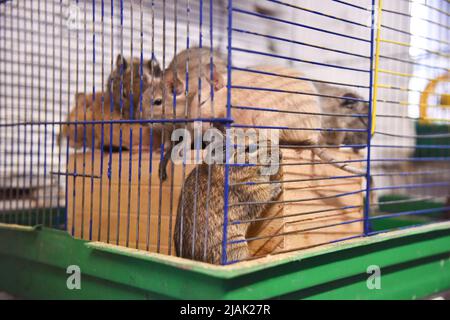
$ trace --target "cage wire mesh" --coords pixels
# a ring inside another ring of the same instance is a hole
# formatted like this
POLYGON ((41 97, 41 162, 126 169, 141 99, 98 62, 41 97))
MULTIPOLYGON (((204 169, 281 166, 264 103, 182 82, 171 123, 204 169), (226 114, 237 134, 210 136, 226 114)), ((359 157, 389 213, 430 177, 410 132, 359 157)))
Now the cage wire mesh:
POLYGON ((99 1, 40 0, 36 1, 0 1, 0 57, 0 223, 48 226, 65 230, 78 239, 98 241, 218 264, 228 264, 448 219, 450 170, 449 145, 449 3, 443 0, 359 1, 223 0, 99 1), (208 135, 222 138, 225 163, 209 164, 199 160, 208 150, 208 135), (270 174, 262 174, 268 163, 259 160, 265 151, 277 166, 270 174), (181 152, 181 162, 169 161, 175 149, 181 152), (172 134, 184 128, 183 140, 172 134), (277 139, 260 139, 264 133, 277 139), (240 151, 244 161, 235 163, 240 151), (244 132, 243 141, 235 134, 244 132), (248 163, 253 155, 258 161, 248 163))
MULTIPOLYGON (((379 25, 377 41, 378 51, 376 59, 378 80, 374 87, 377 92, 376 112, 377 118, 372 148, 377 151, 371 159, 372 176, 375 182, 374 192, 377 196, 378 202, 373 204, 372 212, 383 212, 373 217, 374 224, 383 225, 379 219, 396 221, 396 226, 406 226, 417 225, 432 221, 448 219, 449 171, 448 145, 449 131, 448 123, 449 117, 448 104, 445 100, 448 91, 449 49, 449 3, 445 1, 382 1, 379 8, 379 25)), ((378 232, 386 230, 386 226, 372 232, 378 232)))

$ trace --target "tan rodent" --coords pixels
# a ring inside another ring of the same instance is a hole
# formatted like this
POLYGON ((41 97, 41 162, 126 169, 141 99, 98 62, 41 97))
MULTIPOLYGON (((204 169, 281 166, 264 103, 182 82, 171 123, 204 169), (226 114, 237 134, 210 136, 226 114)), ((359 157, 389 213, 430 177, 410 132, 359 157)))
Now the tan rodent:
POLYGON ((143 114, 146 119, 172 119, 175 113, 173 109, 174 105, 174 94, 176 102, 176 118, 184 117, 186 110, 188 118, 193 103, 195 103, 199 93, 199 78, 201 79, 202 85, 200 92, 205 100, 210 98, 211 85, 214 91, 220 90, 225 86, 226 68, 226 63, 218 52, 213 51, 213 65, 210 60, 211 50, 206 47, 201 48, 195 47, 183 51, 176 55, 168 67, 164 70, 163 75, 154 81, 153 85, 146 89, 143 95, 143 104, 145 108, 143 114), (163 116, 163 108, 165 112, 165 116, 163 116))
MULTIPOLYGON (((221 264, 224 218, 224 197, 225 165, 217 164, 210 165, 210 187, 208 191, 208 165, 204 162, 191 172, 185 181, 179 198, 174 235, 176 256, 216 264, 221 264), (198 169, 198 176, 195 170, 198 169)), ((282 191, 280 180, 280 168, 274 175, 266 175, 262 173, 263 167, 259 161, 257 166, 230 166, 229 175, 230 182, 227 238, 227 242, 234 241, 239 243, 227 244, 226 249, 227 262, 239 261, 249 258, 249 250, 245 237, 251 221, 261 216, 270 206, 269 202, 277 200, 282 191), (239 221, 243 223, 233 223, 239 221)), ((270 155, 270 142, 266 144, 269 148, 259 145, 257 150, 258 160, 263 152, 270 155)), ((246 149, 247 161, 250 155, 246 149)))
MULTIPOLYGON (((143 119, 156 119, 191 118, 191 110, 196 109, 206 101, 211 100, 211 96, 213 92, 222 89, 225 85, 227 66, 220 53, 213 51, 207 47, 194 47, 184 50, 175 56, 160 78, 155 81, 143 94, 143 104, 144 108, 143 115, 143 119), (176 103, 176 112, 174 112, 174 96, 176 103), (201 79, 201 88, 199 88, 199 79, 201 79), (211 54, 213 63, 211 65, 211 54)), ((173 144, 170 138, 173 130, 177 128, 185 128, 192 132, 193 128, 191 123, 154 123, 152 126, 154 130, 161 132, 165 129, 164 142, 166 149, 163 160, 160 164, 160 179, 166 180, 166 167, 172 150, 173 144)), ((211 109, 207 113, 212 113, 211 109)), ((210 126, 205 124, 205 128, 210 126)))
MULTIPOLYGON (((348 163, 337 163, 333 156, 326 147, 312 147, 330 144, 336 145, 336 138, 331 135, 332 131, 326 129, 354 129, 346 126, 354 123, 343 121, 336 121, 337 127, 328 127, 330 117, 319 115, 328 110, 327 103, 319 98, 319 92, 312 82, 303 80, 304 76, 296 70, 284 67, 272 66, 261 66, 250 68, 261 72, 232 71, 232 81, 233 87, 244 87, 248 88, 231 89, 231 105, 264 109, 256 111, 252 109, 238 108, 232 108, 232 116, 235 126, 274 128, 271 130, 279 130, 280 144, 311 146, 312 152, 325 162, 333 162, 330 164, 353 174, 365 174, 365 170, 353 167, 348 163), (269 111, 275 109, 279 112, 269 111)), ((227 113, 227 88, 225 87, 215 93, 215 117, 224 118, 227 113)), ((190 117, 195 118, 201 113, 203 117, 211 117, 210 108, 211 101, 207 100, 202 106, 191 105, 190 117)), ((345 97, 347 91, 342 91, 344 95, 342 101, 344 101, 343 107, 335 107, 330 109, 339 109, 339 113, 344 112, 350 114, 356 113, 348 102, 353 100, 349 97, 345 97)), ((360 141, 362 134, 358 132, 345 132, 343 142, 360 141)), ((357 120, 365 130, 365 123, 357 120)), ((320 87, 320 91, 327 90, 320 87)))
MULTIPOLYGON (((111 145, 115 151, 120 147, 120 124, 116 123, 110 124, 112 121, 122 120, 120 113, 114 109, 111 114, 110 99, 107 93, 104 94, 103 113, 102 110, 102 97, 103 93, 89 94, 79 93, 75 95, 75 106, 71 111, 66 122, 81 122, 78 124, 64 124, 61 129, 59 142, 64 141, 68 138, 69 147, 80 148, 84 147, 89 148, 100 149, 102 145, 102 123, 86 124, 86 130, 84 136, 84 121, 95 121, 99 122, 103 121, 103 148, 108 149, 111 145), (112 140, 109 134, 112 126, 112 140), (94 127, 94 140, 92 137, 92 130, 94 127), (86 116, 84 111, 86 109, 86 116)), ((147 151, 150 147, 150 129, 147 125, 122 123, 122 148, 126 150, 133 149, 138 149, 140 141, 140 128, 142 128, 142 149, 147 151), (132 129, 132 141, 130 141, 130 129, 132 129)), ((160 138, 157 132, 153 132, 154 145, 159 145, 160 138)))
MULTIPOLYGON (((124 119, 136 118, 139 113, 140 105, 141 83, 141 62, 139 58, 128 59, 119 54, 116 58, 115 66, 108 78, 106 92, 111 93, 113 98, 115 111, 120 114, 122 112, 124 119), (121 84, 123 87, 123 91, 121 95, 121 84)), ((162 72, 158 62, 155 58, 150 60, 143 60, 142 67, 142 93, 157 79, 162 75, 162 72)))

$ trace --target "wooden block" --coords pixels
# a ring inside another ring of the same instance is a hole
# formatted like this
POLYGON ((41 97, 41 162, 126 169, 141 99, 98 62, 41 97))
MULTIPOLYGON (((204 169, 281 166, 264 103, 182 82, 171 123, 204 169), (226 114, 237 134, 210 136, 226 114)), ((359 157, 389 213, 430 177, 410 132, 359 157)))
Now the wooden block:
MULTIPOLYGON (((281 204, 274 204, 262 217, 268 219, 252 224, 247 235, 247 239, 258 238, 258 240, 249 241, 249 246, 253 256, 260 256, 311 247, 348 237, 359 235, 363 232, 363 222, 352 222, 363 218, 363 192, 357 192, 363 189, 363 178, 352 178, 326 179, 328 178, 352 175, 329 164, 320 164, 319 160, 315 160, 310 150, 301 150, 283 149, 282 170, 283 192, 279 200, 288 202, 281 204), (289 163, 293 164, 306 163, 315 163, 302 165, 285 165, 289 163), (349 206, 356 206, 356 209, 344 209, 349 206)), ((334 151, 337 160, 352 160, 359 159, 359 156, 351 152, 334 151)), ((355 161, 354 166, 361 168, 362 164, 355 161)))
MULTIPOLYGON (((97 150, 93 153, 70 155, 68 170, 69 174, 78 174, 78 177, 68 176, 68 229, 73 231, 75 237, 113 243, 146 250, 147 246, 151 252, 157 252, 169 254, 169 245, 171 246, 170 255, 175 253, 172 240, 178 202, 183 180, 183 165, 174 166, 173 185, 171 185, 171 164, 168 165, 168 178, 161 186, 157 171, 161 154, 142 154, 140 161, 138 154, 121 153, 122 155, 115 153, 109 159, 109 153, 102 153, 97 150), (111 169, 108 178, 109 164, 111 169), (101 169, 103 160, 103 172, 101 169)), ((187 164, 185 173, 186 177, 195 166, 187 164)))

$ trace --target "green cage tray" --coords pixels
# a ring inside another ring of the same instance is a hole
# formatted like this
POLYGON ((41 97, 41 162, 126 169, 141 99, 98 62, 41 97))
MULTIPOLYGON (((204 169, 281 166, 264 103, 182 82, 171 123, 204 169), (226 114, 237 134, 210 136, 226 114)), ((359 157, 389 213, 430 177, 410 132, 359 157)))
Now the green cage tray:
POLYGON ((417 299, 450 289, 450 223, 440 223, 407 230, 397 231, 366 238, 362 238, 294 253, 284 254, 229 266, 214 266, 182 259, 104 244, 74 239, 65 232, 38 226, 34 227, 0 224, 0 289, 22 298, 59 299, 417 299), (81 270, 81 290, 71 290, 67 288, 67 267, 76 264, 81 270), (373 265, 379 266, 381 270, 381 290, 370 290, 367 285, 367 268, 373 265))

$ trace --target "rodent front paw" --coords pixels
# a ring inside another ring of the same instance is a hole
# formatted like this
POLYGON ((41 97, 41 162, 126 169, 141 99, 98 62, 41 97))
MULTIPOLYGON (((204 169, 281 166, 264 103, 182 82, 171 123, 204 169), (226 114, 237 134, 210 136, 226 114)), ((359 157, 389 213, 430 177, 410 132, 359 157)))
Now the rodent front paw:
POLYGON ((281 194, 283 190, 282 185, 281 183, 276 183, 272 184, 272 199, 277 199, 281 194))

